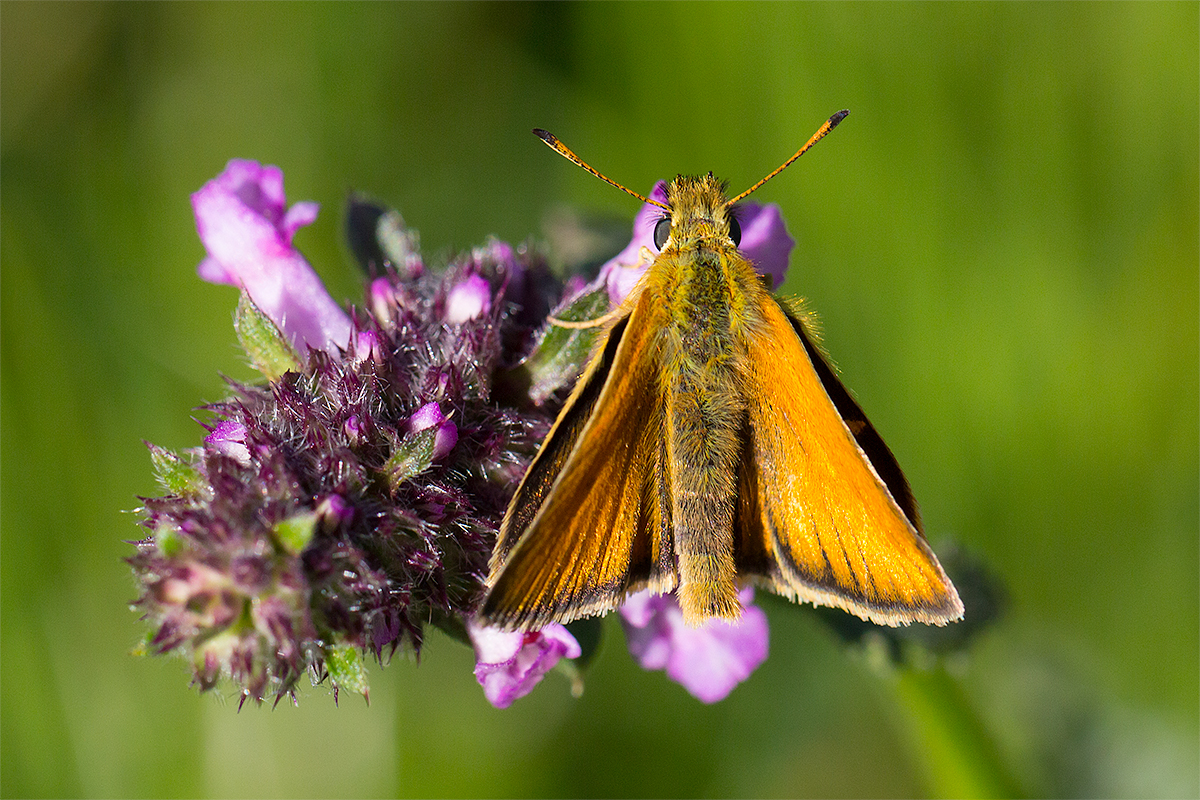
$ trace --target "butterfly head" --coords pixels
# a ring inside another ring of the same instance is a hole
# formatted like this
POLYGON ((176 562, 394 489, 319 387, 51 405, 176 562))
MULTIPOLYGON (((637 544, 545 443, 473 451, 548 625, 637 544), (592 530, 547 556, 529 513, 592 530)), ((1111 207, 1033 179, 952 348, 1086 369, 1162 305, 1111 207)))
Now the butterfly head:
POLYGON ((722 245, 730 241, 735 248, 740 242, 741 232, 736 216, 736 209, 730 206, 726 197, 727 185, 713 176, 711 172, 703 176, 678 176, 667 186, 667 204, 670 208, 657 223, 654 232, 654 244, 660 252, 667 248, 681 249, 689 242, 717 239, 722 245))

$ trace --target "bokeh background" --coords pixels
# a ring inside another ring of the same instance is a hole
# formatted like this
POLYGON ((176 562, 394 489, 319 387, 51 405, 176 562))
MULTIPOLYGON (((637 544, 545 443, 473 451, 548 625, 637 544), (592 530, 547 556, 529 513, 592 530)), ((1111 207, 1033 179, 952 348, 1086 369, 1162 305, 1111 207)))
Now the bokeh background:
POLYGON ((1198 7, 1195 3, 1011 4, 4 4, 0 9, 0 230, 2 234, 2 547, 0 591, 0 792, 5 796, 882 796, 995 793, 1065 796, 1197 796, 1198 788, 1198 484, 1198 140, 1198 7), (193 407, 223 395, 222 374, 250 379, 230 326, 236 293, 194 277, 201 255, 187 197, 235 156, 281 165, 291 200, 319 200, 324 212, 296 240, 337 297, 359 301, 361 283, 342 242, 341 209, 349 190, 362 190, 400 209, 430 254, 473 246, 492 233, 511 241, 545 237, 547 221, 567 207, 628 222, 637 204, 550 153, 528 130, 545 126, 607 174, 645 192, 657 178, 713 170, 740 190, 782 162, 832 111, 853 110, 839 130, 756 196, 781 205, 798 244, 785 290, 809 297, 844 377, 907 469, 935 545, 952 540, 982 558, 1007 588, 1008 613, 963 654, 926 672, 889 671, 839 642, 811 611, 765 599, 773 630, 771 659, 724 702, 708 708, 630 660, 614 622, 579 700, 556 674, 506 712, 484 702, 467 648, 435 634, 421 654, 371 668, 371 703, 306 688, 297 707, 237 709, 232 692, 198 695, 179 661, 130 655, 144 632, 128 605, 136 593, 126 565, 138 496, 157 492, 143 438, 176 449, 200 443, 193 407))

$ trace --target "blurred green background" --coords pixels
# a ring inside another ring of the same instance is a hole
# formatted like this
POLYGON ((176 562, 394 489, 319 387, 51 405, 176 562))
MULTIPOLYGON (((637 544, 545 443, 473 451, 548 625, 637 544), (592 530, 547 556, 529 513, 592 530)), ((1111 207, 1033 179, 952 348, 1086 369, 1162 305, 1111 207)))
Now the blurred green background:
POLYGON ((690 4, 4 4, 0 10, 2 350, 2 579, 0 583, 0 792, 5 796, 879 796, 1015 792, 1063 796, 1197 796, 1200 519, 1198 515, 1198 230, 1198 4, 690 4), (578 700, 556 674, 506 712, 489 708, 471 674, 471 652, 435 634, 421 655, 371 669, 371 704, 309 688, 294 707, 237 709, 231 692, 197 695, 182 662, 129 655, 145 631, 128 607, 136 591, 126 566, 138 495, 157 493, 143 439, 177 449, 200 443, 191 409, 224 393, 221 374, 250 379, 230 326, 236 293, 194 277, 201 255, 187 196, 238 156, 282 166, 290 200, 317 199, 324 211, 296 240, 338 298, 360 299, 359 278, 341 241, 341 207, 349 190, 363 190, 399 208, 431 253, 541 234, 548 213, 564 205, 630 220, 637 204, 551 154, 528 130, 545 126, 605 173, 644 192, 656 178, 713 170, 740 191, 789 156, 831 112, 853 109, 837 132, 756 196, 781 205, 798 244, 785 290, 809 297, 845 379, 908 471, 934 544, 952 539, 983 557, 1008 588, 1009 613, 963 655, 931 673, 888 674, 839 644, 810 611, 764 599, 772 623, 771 659, 724 702, 708 708, 630 660, 615 624, 578 700), (992 767, 954 756, 964 738, 984 743, 992 767))

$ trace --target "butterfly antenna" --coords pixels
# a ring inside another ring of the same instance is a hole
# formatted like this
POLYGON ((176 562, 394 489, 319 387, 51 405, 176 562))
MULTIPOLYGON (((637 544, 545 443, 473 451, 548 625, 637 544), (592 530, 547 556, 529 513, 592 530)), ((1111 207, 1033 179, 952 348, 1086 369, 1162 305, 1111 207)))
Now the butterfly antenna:
POLYGON ((670 207, 663 203, 646 197, 616 182, 600 173, 581 159, 555 136, 544 129, 535 128, 532 132, 558 153, 603 181, 639 199, 645 203, 649 203, 669 211, 670 207))
POLYGON ((849 114, 849 110, 841 110, 830 117, 794 155, 780 166, 743 192, 727 202, 726 206, 732 206, 742 199, 755 191, 772 178, 794 162, 821 139, 830 132, 849 114))

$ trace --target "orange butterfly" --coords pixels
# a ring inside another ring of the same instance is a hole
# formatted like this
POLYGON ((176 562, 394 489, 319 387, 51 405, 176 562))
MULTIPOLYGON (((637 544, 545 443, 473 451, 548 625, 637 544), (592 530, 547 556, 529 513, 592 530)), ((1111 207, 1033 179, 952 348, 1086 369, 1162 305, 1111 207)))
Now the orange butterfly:
POLYGON ((666 204, 638 195, 595 171, 549 133, 535 130, 552 148, 601 179, 665 210, 654 232, 659 255, 621 306, 609 315, 598 348, 520 484, 502 522, 481 613, 492 625, 528 629, 610 611, 636 590, 676 591, 686 620, 696 626, 709 617, 735 618, 740 615, 739 585, 749 582, 795 600, 840 608, 877 623, 896 626, 916 621, 942 625, 962 618, 963 604, 922 534, 916 503, 895 459, 826 360, 802 316, 775 299, 738 247, 740 231, 730 208, 802 155, 846 116, 846 110, 831 117, 791 159, 731 201, 714 177, 678 177, 669 184, 666 204))

